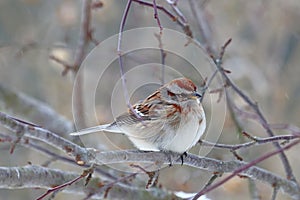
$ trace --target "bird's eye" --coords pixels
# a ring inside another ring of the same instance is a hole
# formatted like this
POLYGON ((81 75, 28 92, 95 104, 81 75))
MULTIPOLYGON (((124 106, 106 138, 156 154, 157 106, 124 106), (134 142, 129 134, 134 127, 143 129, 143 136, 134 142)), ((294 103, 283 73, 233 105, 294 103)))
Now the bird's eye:
POLYGON ((176 95, 175 94, 169 91, 167 91, 167 94, 172 97, 176 95))

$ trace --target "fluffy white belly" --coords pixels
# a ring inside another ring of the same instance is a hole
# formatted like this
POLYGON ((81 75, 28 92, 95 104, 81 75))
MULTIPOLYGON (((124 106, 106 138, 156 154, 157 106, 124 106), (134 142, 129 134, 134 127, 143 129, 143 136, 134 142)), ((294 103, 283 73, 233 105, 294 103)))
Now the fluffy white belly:
POLYGON ((202 120, 195 116, 193 117, 189 117, 186 122, 182 122, 175 135, 172 139, 170 137, 171 141, 167 147, 166 145, 166 149, 176 152, 183 153, 190 149, 192 147, 197 143, 204 132, 205 131, 206 123, 204 115, 202 120))

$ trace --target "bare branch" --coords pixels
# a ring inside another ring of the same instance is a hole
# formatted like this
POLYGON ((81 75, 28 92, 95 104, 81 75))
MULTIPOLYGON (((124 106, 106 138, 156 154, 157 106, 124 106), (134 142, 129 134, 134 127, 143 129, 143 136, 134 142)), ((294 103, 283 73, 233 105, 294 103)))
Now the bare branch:
MULTIPOLYGON (((193 38, 193 35, 191 30, 189 24, 188 24, 184 22, 179 19, 164 7, 160 5, 156 5, 156 8, 166 14, 172 21, 177 22, 177 23, 183 30, 186 35, 192 38, 193 38)), ((141 5, 153 7, 154 6, 153 3, 145 2, 147 1, 137 0, 131 0, 134 2, 141 4, 141 5)))
POLYGON ((65 76, 66 75, 68 71, 73 70, 75 70, 75 67, 69 64, 63 60, 62 60, 59 58, 53 55, 50 55, 49 58, 56 62, 60 64, 64 67, 64 70, 62 72, 62 76, 65 76))
MULTIPOLYGON (((154 163, 161 162, 159 163, 169 164, 171 158, 173 164, 182 164, 181 154, 170 152, 167 154, 164 152, 143 152, 136 150, 106 152, 83 148, 56 135, 39 127, 35 127, 12 118, 5 114, 0 112, 0 123, 9 129, 15 132, 22 133, 27 137, 39 140, 71 155, 76 161, 80 165, 87 163, 99 165, 107 164, 135 162, 154 163)), ((221 161, 191 154, 187 154, 184 161, 185 165, 214 172, 225 173, 229 173, 234 172, 234 176, 238 174, 262 181, 270 185, 277 184, 277 186, 292 197, 300 194, 297 184, 292 181, 287 180, 267 171, 253 165, 259 162, 282 151, 291 147, 300 141, 300 140, 296 140, 283 148, 265 155, 249 163, 237 161, 221 161)))
POLYGON ((164 50, 162 40, 162 33, 158 34, 155 34, 156 39, 157 38, 159 45, 159 47, 161 55, 161 57, 162 71, 161 76, 161 84, 164 85, 165 83, 165 59, 167 54, 166 53, 164 50))
POLYGON ((0 121, 2 125, 6 127, 10 130, 19 134, 22 134, 27 137, 30 138, 36 139, 52 146, 74 157, 77 163, 77 164, 82 165, 89 162, 91 160, 91 156, 90 153, 86 149, 79 146, 74 143, 70 142, 70 141, 55 134, 49 131, 39 127, 35 127, 31 125, 18 120, 11 117, 5 114, 0 112, 0 121))
POLYGON ((81 23, 79 41, 78 46, 76 51, 74 61, 75 59, 74 66, 76 72, 79 68, 81 64, 84 59, 86 53, 86 49, 90 40, 91 28, 90 26, 91 22, 91 15, 92 1, 90 0, 84 0, 83 3, 82 10, 81 23))
MULTIPOLYGON (((218 58, 214 58, 212 57, 214 63, 219 72, 222 76, 223 77, 226 84, 227 85, 228 85, 252 108, 257 115, 259 119, 259 121, 262 126, 266 131, 268 133, 269 137, 273 137, 274 135, 273 131, 271 129, 268 124, 266 119, 259 108, 256 102, 252 101, 243 91, 238 88, 227 75, 225 71, 223 70, 222 63, 223 56, 225 52, 226 48, 231 41, 231 39, 230 39, 222 46, 220 54, 218 58)), ((285 170, 287 175, 287 178, 295 182, 297 182, 294 175, 290 164, 287 158, 287 157, 283 151, 279 151, 279 155, 282 161, 285 170)), ((281 149, 280 144, 277 142, 273 142, 274 146, 279 150, 281 149)))
MULTIPOLYGON (((77 173, 64 171, 56 169, 51 169, 39 166, 29 165, 30 166, 18 167, 0 167, 0 188, 18 189, 25 188, 43 188, 48 189, 57 186, 65 184, 67 180, 74 180, 82 175, 77 173)), ((174 198, 179 199, 171 193, 164 190, 158 188, 154 188, 147 190, 139 188, 122 186, 115 184, 106 195, 110 199, 140 199, 140 197, 147 196, 151 195, 153 199, 174 198)), ((93 193, 93 197, 100 199, 104 198, 104 192, 107 188, 110 182, 105 180, 100 179, 99 176, 91 179, 90 183, 86 187, 83 179, 69 186, 64 188, 64 192, 68 193, 86 195, 93 193)))
MULTIPOLYGON (((73 63, 74 71, 74 75, 76 75, 77 71, 78 71, 80 66, 85 58, 87 49, 92 37, 91 20, 92 1, 90 0, 84 0, 83 3, 81 15, 81 23, 78 46, 75 53, 74 64, 73 63)), ((84 81, 82 74, 78 74, 76 78, 76 82, 74 83, 75 97, 73 98, 76 109, 75 111, 75 115, 80 116, 80 118, 79 122, 81 127, 85 127, 86 122, 85 121, 84 115, 81 113, 84 113, 83 90, 82 86, 84 81)))
POLYGON ((160 29, 160 32, 162 32, 163 28, 160 22, 160 21, 157 10, 156 0, 153 0, 153 4, 154 14, 154 18, 155 18, 160 29))
POLYGON ((223 149, 236 150, 244 148, 248 148, 248 147, 256 145, 265 144, 273 142, 288 141, 296 139, 300 138, 299 137, 298 135, 278 135, 280 136, 276 136, 265 138, 260 138, 252 136, 254 138, 253 141, 241 144, 231 144, 233 145, 228 144, 212 143, 208 141, 201 140, 198 142, 202 145, 207 146, 211 146, 217 148, 223 149))
POLYGON ((203 11, 202 7, 198 7, 195 0, 189 0, 188 3, 190 4, 191 12, 193 16, 197 23, 198 29, 201 35, 201 41, 200 41, 209 55, 214 55, 216 52, 213 46, 212 42, 215 41, 212 37, 211 29, 210 29, 209 25, 206 20, 203 14, 204 11, 203 11))
MULTIPOLYGON (((297 140, 284 147, 271 152, 264 155, 240 167, 233 171, 233 173, 221 181, 220 181, 217 183, 212 185, 201 191, 194 196, 193 200, 196 200, 201 196, 218 187, 222 185, 229 180, 239 174, 243 175, 243 171, 246 170, 250 169, 255 165, 260 162, 285 150, 287 150, 292 147, 300 143, 300 139, 297 140)), ((290 196, 294 199, 299 199, 300 197, 299 189, 298 184, 293 181, 292 181, 295 190, 296 188, 297 192, 290 196)), ((277 187, 279 182, 275 181, 272 185, 272 187, 275 183, 277 187)), ((286 189, 290 190, 287 188, 281 188, 286 192, 288 192, 284 189, 286 189)))

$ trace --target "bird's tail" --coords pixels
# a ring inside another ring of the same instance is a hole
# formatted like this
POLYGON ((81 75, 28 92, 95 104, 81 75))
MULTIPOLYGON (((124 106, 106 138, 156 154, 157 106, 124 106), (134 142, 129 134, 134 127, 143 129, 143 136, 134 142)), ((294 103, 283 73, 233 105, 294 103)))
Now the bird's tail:
POLYGON ((103 124, 105 125, 100 125, 83 129, 77 132, 70 133, 71 136, 79 136, 88 134, 93 133, 100 131, 107 131, 114 132, 112 131, 111 131, 109 127, 112 125, 110 124, 103 124))

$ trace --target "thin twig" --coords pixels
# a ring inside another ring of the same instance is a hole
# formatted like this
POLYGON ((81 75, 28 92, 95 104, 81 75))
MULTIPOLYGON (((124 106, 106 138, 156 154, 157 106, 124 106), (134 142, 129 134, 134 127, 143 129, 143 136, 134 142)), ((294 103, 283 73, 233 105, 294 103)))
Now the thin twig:
POLYGON ((59 185, 55 187, 49 189, 42 195, 35 200, 41 200, 47 196, 48 195, 52 193, 60 190, 65 188, 66 187, 71 185, 76 182, 85 177, 90 173, 88 168, 88 170, 84 170, 82 174, 74 179, 66 182, 66 183, 59 185))
POLYGON ((211 177, 203 187, 201 190, 201 191, 205 189, 211 185, 211 183, 212 185, 215 180, 223 175, 224 174, 220 173, 216 172, 218 173, 214 173, 211 177))
POLYGON ((289 124, 268 124, 270 128, 278 130, 286 130, 290 132, 294 135, 300 135, 300 128, 297 127, 293 125, 289 124))
POLYGON ((155 36, 157 39, 159 43, 159 47, 161 56, 161 62, 162 66, 161 69, 162 67, 161 72, 161 84, 164 85, 165 83, 165 59, 167 54, 165 52, 163 48, 162 37, 162 33, 158 34, 155 34, 155 36))
POLYGON ((276 183, 273 187, 273 191, 271 200, 276 200, 276 199, 278 192, 278 186, 277 188, 276 183))
POLYGON ((66 61, 62 60, 59 58, 53 55, 50 55, 49 58, 54 61, 60 64, 64 67, 64 70, 62 72, 62 76, 65 76, 66 75, 68 71, 73 70, 75 70, 74 66, 67 63, 66 61))
POLYGON ((157 7, 156 0, 153 0, 153 4, 154 14, 154 18, 155 18, 160 29, 160 34, 162 32, 163 28, 160 21, 157 10, 157 7))
POLYGON ((121 50, 122 42, 122 37, 125 25, 129 11, 131 6, 132 0, 128 0, 123 14, 119 29, 118 40, 117 50, 118 54, 119 66, 122 83, 123 88, 123 92, 126 103, 127 106, 134 115, 139 119, 141 119, 141 116, 137 114, 137 113, 133 108, 130 102, 130 99, 127 87, 126 86, 126 81, 124 68, 123 63, 123 55, 121 50))
POLYGON ((207 90, 211 84, 218 72, 218 70, 215 70, 211 76, 208 80, 209 81, 205 81, 205 85, 204 86, 201 90, 201 94, 202 94, 200 98, 200 102, 202 102, 204 98, 204 96, 207 90))
MULTIPOLYGON (((282 148, 275 150, 260 157, 248 163, 236 170, 230 175, 225 178, 221 181, 217 182, 217 183, 210 186, 196 194, 193 198, 193 200, 196 200, 203 195, 222 185, 237 175, 255 165, 273 156, 278 154, 283 151, 287 150, 292 147, 300 143, 300 139, 297 140, 282 148)), ((298 199, 299 197, 300 195, 298 195, 298 199)))
MULTIPOLYGON (((186 35, 192 38, 193 38, 193 35, 191 30, 189 24, 182 22, 181 19, 180 19, 169 11, 164 7, 160 5, 156 5, 156 8, 166 14, 172 21, 177 22, 177 23, 183 30, 186 35)), ((132 0, 132 1, 140 4, 145 6, 152 7, 154 6, 153 3, 148 2, 140 0, 132 0)))
MULTIPOLYGON (((243 91, 238 88, 227 75, 222 66, 223 57, 227 46, 231 43, 231 39, 230 39, 225 42, 226 43, 222 46, 220 54, 218 58, 214 58, 212 55, 212 59, 216 66, 219 72, 220 72, 226 83, 226 85, 229 85, 246 103, 254 110, 257 115, 259 119, 259 121, 262 126, 266 131, 268 133, 269 137, 273 137, 274 135, 273 131, 271 129, 268 124, 266 119, 259 108, 256 102, 252 101, 243 91)), ((291 181, 297 182, 294 175, 290 164, 287 158, 287 157, 283 151, 279 151, 279 155, 281 159, 288 179, 293 180, 291 181)), ((277 142, 273 142, 274 145, 278 150, 281 149, 280 144, 277 142)))
MULTIPOLYGON (((74 64, 74 74, 75 76, 77 72, 85 57, 87 48, 91 38, 91 30, 90 26, 91 22, 91 17, 92 1, 90 0, 84 0, 83 2, 81 18, 81 23, 78 46, 75 53, 74 64)), ((85 121, 84 113, 85 113, 84 109, 83 94, 83 88, 82 88, 84 80, 82 74, 78 74, 76 77, 76 81, 74 84, 74 89, 76 92, 74 93, 75 97, 73 98, 76 109, 74 114, 80 118, 79 123, 80 121, 80 127, 85 127, 86 122, 85 121)))
POLYGON ((81 24, 79 36, 79 40, 78 47, 77 47, 74 60, 75 60, 74 65, 75 70, 76 72, 79 68, 83 60, 84 60, 86 49, 90 40, 91 28, 90 29, 91 19, 91 15, 92 1, 90 0, 84 0, 83 2, 81 20, 81 24))
POLYGON ((177 5, 177 2, 175 1, 166 0, 169 5, 170 5, 173 10, 183 23, 188 24, 187 19, 180 10, 177 5))
POLYGON ((198 29, 201 35, 201 42, 209 55, 214 55, 216 51, 214 49, 212 46, 211 42, 215 40, 211 39, 212 35, 209 25, 204 19, 202 7, 201 6, 198 10, 197 7, 195 0, 189 0, 188 2, 190 6, 191 12, 193 16, 197 23, 198 29))
POLYGON ((246 148, 254 145, 271 143, 272 142, 278 142, 282 140, 287 141, 294 140, 292 139, 297 139, 300 137, 297 135, 282 135, 278 136, 275 136, 266 138, 262 138, 254 137, 256 139, 242 144, 232 144, 234 145, 227 144, 213 143, 208 141, 200 140, 199 142, 201 145, 213 147, 222 149, 237 150, 242 148, 246 148))
POLYGON ((132 173, 132 174, 125 176, 114 181, 106 184, 99 188, 99 190, 95 190, 95 192, 93 193, 91 193, 87 196, 85 196, 87 197, 83 199, 86 200, 90 198, 96 194, 104 190, 105 189, 109 189, 113 187, 117 184, 124 182, 133 178, 137 175, 139 174, 137 173, 132 173))

